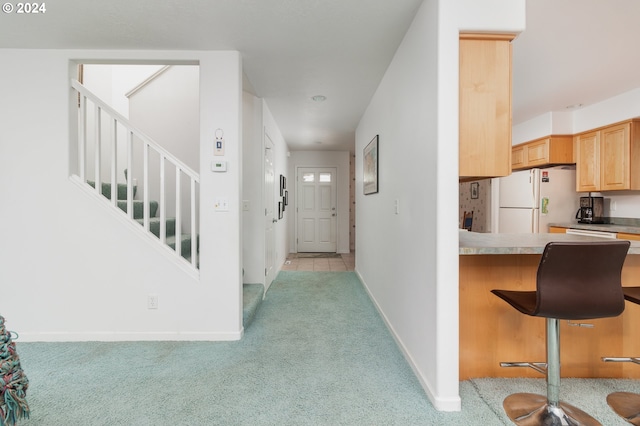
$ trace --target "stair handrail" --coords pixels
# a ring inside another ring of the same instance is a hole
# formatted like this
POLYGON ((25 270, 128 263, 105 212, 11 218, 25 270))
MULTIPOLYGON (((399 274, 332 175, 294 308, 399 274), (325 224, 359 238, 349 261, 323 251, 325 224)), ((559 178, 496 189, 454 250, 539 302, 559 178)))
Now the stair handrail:
POLYGON ((179 166, 182 171, 184 172, 198 183, 199 183, 199 173, 196 172, 183 162, 157 143, 154 140, 139 129, 132 125, 130 121, 121 114, 107 104, 96 95, 84 86, 76 79, 71 79, 71 86, 98 106, 103 110, 112 116, 117 119, 117 121, 123 124, 138 137, 144 140, 147 144, 179 166))
MULTIPOLYGON (((115 123, 119 123, 127 130, 128 140, 127 170, 131 170, 132 162, 132 142, 134 136, 139 139, 143 146, 144 154, 144 177, 143 186, 144 192, 143 227, 146 232, 150 232, 148 167, 149 149, 156 151, 160 156, 162 189, 164 188, 165 174, 164 161, 168 161, 176 167, 176 200, 180 199, 180 191, 181 173, 185 174, 190 181, 191 207, 190 227, 192 236, 191 241, 191 266, 198 270, 197 241, 197 225, 195 203, 196 185, 200 183, 199 174, 160 145, 142 131, 136 127, 126 118, 75 79, 71 79, 71 87, 78 91, 80 98, 80 107, 82 111, 88 99, 95 105, 98 118, 103 111, 115 123)), ((181 227, 182 215, 179 202, 176 202, 175 235, 175 253, 181 258, 181 227)), ((162 190, 160 196, 160 232, 159 239, 162 244, 166 244, 166 234, 164 190, 162 190)), ((133 184, 132 179, 127 179, 127 215, 133 220, 133 184)), ((96 153, 96 169, 95 189, 99 194, 101 190, 100 171, 100 155, 96 153)), ((115 178, 115 170, 112 169, 112 185, 111 202, 117 206, 115 178)), ((79 140, 79 157, 84 158, 86 136, 82 136, 79 140)), ((85 178, 85 169, 84 164, 80 164, 79 177, 83 182, 85 178)), ((86 114, 82 113, 82 118, 79 131, 83 134, 86 130, 84 119, 86 114)), ((97 144, 100 140, 101 125, 99 120, 96 125, 97 144)), ((115 158, 115 147, 111 155, 115 158)))

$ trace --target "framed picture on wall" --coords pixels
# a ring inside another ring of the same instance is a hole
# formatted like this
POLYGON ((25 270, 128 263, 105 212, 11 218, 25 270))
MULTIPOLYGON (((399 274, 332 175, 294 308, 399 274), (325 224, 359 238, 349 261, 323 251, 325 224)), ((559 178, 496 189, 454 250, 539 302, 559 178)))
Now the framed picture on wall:
POLYGON ((283 211, 284 213, 283 207, 283 203, 284 202, 280 201, 278 203, 278 219, 282 219, 283 217, 283 211))
POLYGON ((378 192, 378 151, 379 137, 377 134, 367 145, 364 149, 363 154, 363 180, 364 194, 366 195, 373 194, 378 192))
POLYGON ((285 183, 285 177, 282 175, 280 175, 280 196, 282 196, 284 195, 285 183))
POLYGON ((288 190, 285 190, 284 197, 284 205, 287 206, 288 204, 288 190))
POLYGON ((470 184, 471 194, 471 199, 478 199, 479 197, 479 184, 478 182, 474 182, 470 184))

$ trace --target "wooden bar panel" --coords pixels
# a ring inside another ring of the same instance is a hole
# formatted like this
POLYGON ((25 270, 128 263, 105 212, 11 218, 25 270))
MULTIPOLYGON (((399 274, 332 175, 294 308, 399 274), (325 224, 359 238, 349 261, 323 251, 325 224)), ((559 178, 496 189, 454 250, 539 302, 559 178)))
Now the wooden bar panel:
MULTIPOLYGON (((532 317, 522 314, 502 300, 490 293, 491 289, 536 290, 535 280, 540 255, 476 255, 460 256, 460 380, 478 377, 542 377, 539 373, 527 368, 501 368, 499 362, 545 362, 545 318, 532 317)), ((572 327, 565 321, 561 321, 561 373, 563 377, 615 377, 640 378, 640 365, 621 363, 603 363, 600 357, 640 356, 640 306, 627 302, 625 312, 619 317, 593 320, 581 322, 594 324, 595 328, 572 327)), ((622 285, 640 285, 640 255, 628 255, 623 271, 622 285)))

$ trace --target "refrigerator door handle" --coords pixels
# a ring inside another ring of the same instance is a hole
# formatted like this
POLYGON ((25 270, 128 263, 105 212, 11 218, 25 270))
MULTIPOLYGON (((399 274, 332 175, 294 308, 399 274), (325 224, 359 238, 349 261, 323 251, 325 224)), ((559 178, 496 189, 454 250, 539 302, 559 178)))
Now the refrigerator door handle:
POLYGON ((539 231, 539 216, 540 210, 538 209, 532 209, 532 217, 531 219, 532 233, 538 233, 539 231))
POLYGON ((540 180, 540 169, 530 169, 530 186, 532 193, 532 203, 534 209, 540 208, 540 188, 539 184, 540 180))

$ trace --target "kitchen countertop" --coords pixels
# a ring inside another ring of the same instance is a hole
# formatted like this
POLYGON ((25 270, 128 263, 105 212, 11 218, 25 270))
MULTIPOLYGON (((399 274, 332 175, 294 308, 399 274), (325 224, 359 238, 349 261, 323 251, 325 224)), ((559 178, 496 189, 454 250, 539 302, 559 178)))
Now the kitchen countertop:
POLYGON ((567 228, 587 230, 601 231, 606 232, 621 233, 640 234, 640 226, 631 225, 623 224, 591 224, 572 222, 566 222, 564 223, 550 223, 549 226, 562 227, 567 228))
MULTIPOLYGON (((522 234, 479 233, 460 230, 459 235, 459 255, 488 255, 511 254, 541 254, 546 244, 552 241, 564 242, 581 241, 603 241, 603 238, 558 233, 522 234)), ((640 254, 640 241, 632 241, 628 254, 640 254)), ((604 225, 587 225, 590 226, 606 226, 604 225)))

